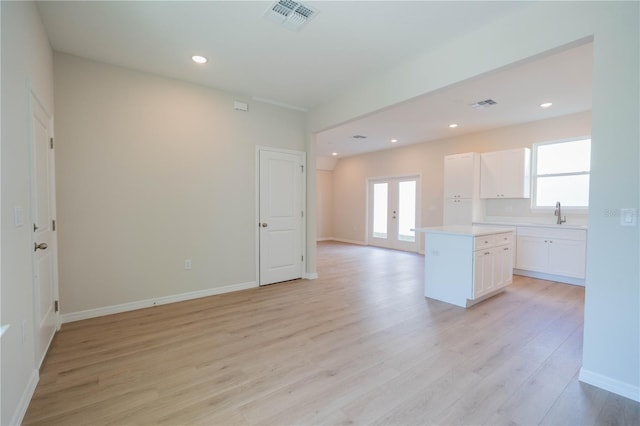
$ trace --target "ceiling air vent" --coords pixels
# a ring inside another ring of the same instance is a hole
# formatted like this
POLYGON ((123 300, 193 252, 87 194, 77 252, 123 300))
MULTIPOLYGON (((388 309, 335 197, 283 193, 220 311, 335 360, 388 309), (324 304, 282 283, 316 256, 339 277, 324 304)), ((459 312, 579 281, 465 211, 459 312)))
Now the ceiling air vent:
POLYGON ((497 102, 491 99, 485 99, 487 100, 480 101, 470 105, 472 108, 477 109, 482 109, 487 108, 496 104, 497 104, 497 102))
POLYGON ((265 12, 265 18, 277 23, 292 31, 297 31, 307 23, 317 14, 317 10, 311 7, 292 0, 278 0, 265 12))
POLYGON ((352 136, 352 138, 357 139, 363 139, 367 138, 366 136, 362 135, 358 135, 360 134, 352 136))

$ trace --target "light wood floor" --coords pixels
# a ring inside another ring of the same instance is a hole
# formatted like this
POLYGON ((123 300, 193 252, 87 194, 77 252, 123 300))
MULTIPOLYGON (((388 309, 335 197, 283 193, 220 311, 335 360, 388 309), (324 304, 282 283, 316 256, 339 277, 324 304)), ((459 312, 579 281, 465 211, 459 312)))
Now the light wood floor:
POLYGON ((138 424, 471 424, 513 425, 546 424, 556 425, 640 424, 640 404, 577 381, 581 360, 584 289, 579 287, 520 277, 504 293, 466 310, 422 297, 422 255, 335 243, 320 243, 318 249, 320 279, 287 283, 66 324, 56 336, 41 370, 41 378, 23 424, 69 425, 138 424))

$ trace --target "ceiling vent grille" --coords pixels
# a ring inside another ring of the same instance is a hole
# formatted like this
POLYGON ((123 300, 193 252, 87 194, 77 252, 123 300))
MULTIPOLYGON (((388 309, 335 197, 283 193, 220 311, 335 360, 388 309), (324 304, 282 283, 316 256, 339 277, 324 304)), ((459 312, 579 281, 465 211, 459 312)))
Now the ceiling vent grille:
POLYGON ((318 12, 316 9, 298 2, 291 0, 279 0, 272 4, 269 9, 265 12, 265 18, 277 23, 290 30, 294 31, 298 31, 312 19, 318 12))
POLYGON ((357 134, 357 135, 352 136, 352 138, 357 139, 363 139, 367 138, 366 136, 357 134))
POLYGON ((491 99, 487 99, 482 101, 481 101, 471 104, 470 106, 475 109, 483 109, 497 104, 497 102, 491 99))

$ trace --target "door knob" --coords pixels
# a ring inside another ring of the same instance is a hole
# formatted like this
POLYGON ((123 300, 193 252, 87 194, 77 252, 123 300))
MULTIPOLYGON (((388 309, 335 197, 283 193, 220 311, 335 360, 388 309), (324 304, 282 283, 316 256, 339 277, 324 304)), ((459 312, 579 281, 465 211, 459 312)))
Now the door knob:
POLYGON ((262 223, 261 226, 266 228, 268 225, 267 223, 262 223))
POLYGON ((48 246, 47 243, 39 243, 41 244, 34 243, 34 252, 38 250, 39 249, 43 250, 47 249, 48 246))

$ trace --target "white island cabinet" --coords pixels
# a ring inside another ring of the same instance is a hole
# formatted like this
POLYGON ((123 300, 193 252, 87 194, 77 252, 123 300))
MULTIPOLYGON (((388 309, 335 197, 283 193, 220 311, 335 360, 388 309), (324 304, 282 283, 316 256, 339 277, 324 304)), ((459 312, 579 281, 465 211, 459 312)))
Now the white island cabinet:
POLYGON ((442 301, 463 307, 468 307, 496 294, 512 283, 513 269, 513 231, 506 228, 475 226, 444 226, 429 228, 416 229, 425 233, 425 297, 442 301))

